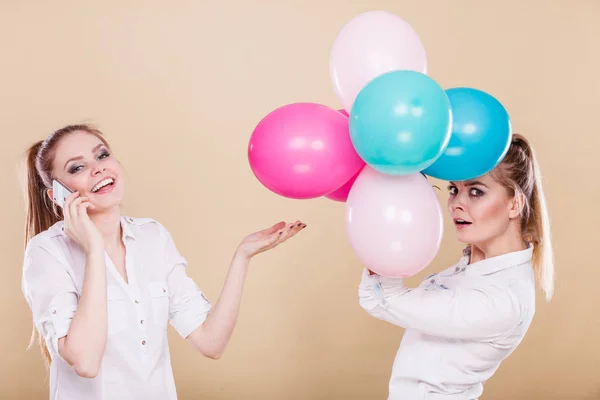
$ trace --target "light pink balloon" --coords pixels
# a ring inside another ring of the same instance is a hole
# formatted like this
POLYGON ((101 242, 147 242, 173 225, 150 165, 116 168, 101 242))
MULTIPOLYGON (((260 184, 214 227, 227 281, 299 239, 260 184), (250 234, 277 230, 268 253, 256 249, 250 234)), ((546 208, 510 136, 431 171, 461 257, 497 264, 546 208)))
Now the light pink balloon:
POLYGON ((350 191, 359 174, 358 173, 339 189, 325 196, 327 198, 334 201, 342 202, 346 202, 350 191))
POLYGON ((356 255, 365 267, 382 276, 389 277, 405 277, 414 275, 429 265, 439 251, 443 232, 443 222, 442 207, 431 185, 421 173, 401 176, 386 175, 366 166, 358 176, 349 194, 346 204, 346 230, 351 245, 356 255))
POLYGON ((271 112, 261 120, 252 133, 248 148, 249 163, 254 174, 263 185, 275 193, 288 198, 301 199, 318 198, 337 190, 356 174, 365 165, 354 149, 349 133, 348 118, 336 110, 320 104, 305 102, 285 105, 271 112))
POLYGON ((330 54, 330 77, 336 94, 346 111, 350 111, 356 97, 362 88, 373 79, 387 72, 395 70, 411 70, 426 74, 427 70, 426 52, 420 38, 411 26, 397 15, 384 11, 370 11, 359 15, 348 22, 338 34, 333 44, 330 54))

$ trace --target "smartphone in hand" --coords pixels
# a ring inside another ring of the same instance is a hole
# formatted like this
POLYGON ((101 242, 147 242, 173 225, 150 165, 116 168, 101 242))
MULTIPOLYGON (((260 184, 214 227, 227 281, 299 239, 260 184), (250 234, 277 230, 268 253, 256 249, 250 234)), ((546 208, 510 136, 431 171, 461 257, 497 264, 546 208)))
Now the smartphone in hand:
POLYGON ((66 200, 73 192, 64 185, 64 184, 57 180, 53 180, 53 199, 56 204, 62 208, 66 200))

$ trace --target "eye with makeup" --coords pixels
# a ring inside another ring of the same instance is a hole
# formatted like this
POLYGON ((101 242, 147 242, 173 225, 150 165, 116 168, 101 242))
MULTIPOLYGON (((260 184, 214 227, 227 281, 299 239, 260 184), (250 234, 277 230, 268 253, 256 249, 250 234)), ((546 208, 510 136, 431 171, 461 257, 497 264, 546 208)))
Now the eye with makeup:
POLYGON ((474 197, 480 197, 484 195, 484 193, 482 190, 475 188, 471 188, 469 191, 470 195, 474 197))
POLYGON ((99 160, 107 158, 111 155, 110 154, 107 149, 102 149, 99 154, 97 158, 99 160))
MULTIPOLYGON (((473 187, 469 189, 469 192, 470 196, 475 197, 480 197, 484 195, 484 193, 482 190, 473 187)), ((449 184, 448 189, 450 196, 456 196, 458 193, 458 188, 454 185, 450 185, 449 184)))
MULTIPOLYGON (((69 174, 74 174, 82 170, 85 166, 85 164, 73 164, 69 169, 69 174)), ((110 155, 109 151, 105 148, 100 150, 96 158, 98 160, 102 160, 108 158, 110 155)))

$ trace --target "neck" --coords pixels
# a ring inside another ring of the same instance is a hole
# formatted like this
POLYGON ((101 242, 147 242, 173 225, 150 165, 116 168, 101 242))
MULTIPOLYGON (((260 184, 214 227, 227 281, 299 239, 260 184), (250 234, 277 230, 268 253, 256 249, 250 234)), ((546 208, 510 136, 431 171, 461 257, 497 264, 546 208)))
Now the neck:
POLYGON ((112 249, 120 245, 121 241, 121 229, 120 220, 121 216, 118 208, 112 210, 108 210, 96 213, 89 214, 90 218, 100 232, 104 240, 106 250, 112 249))
POLYGON ((501 235, 484 242, 473 244, 471 247, 471 257, 470 262, 471 264, 486 259, 513 252, 525 250, 528 246, 521 234, 518 224, 513 224, 501 235))

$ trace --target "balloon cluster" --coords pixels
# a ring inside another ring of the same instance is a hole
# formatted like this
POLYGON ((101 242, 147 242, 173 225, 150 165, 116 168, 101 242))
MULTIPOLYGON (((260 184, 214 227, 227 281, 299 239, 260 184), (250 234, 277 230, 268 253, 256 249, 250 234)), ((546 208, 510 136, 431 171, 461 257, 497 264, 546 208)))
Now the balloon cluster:
POLYGON ((263 185, 276 194, 293 199, 309 199, 323 197, 346 203, 346 230, 352 247, 363 264, 384 277, 404 277, 414 275, 428 265, 438 252, 443 232, 442 208, 425 175, 444 180, 461 181, 481 176, 494 168, 508 152, 512 133, 509 116, 500 102, 488 93, 469 87, 444 89, 427 75, 426 52, 418 36, 411 26, 399 17, 386 11, 371 11, 359 15, 348 22, 338 34, 330 53, 330 75, 334 90, 344 109, 337 110, 321 104, 306 102, 289 104, 272 111, 261 120, 252 133, 248 150, 249 163, 254 174, 263 185))

